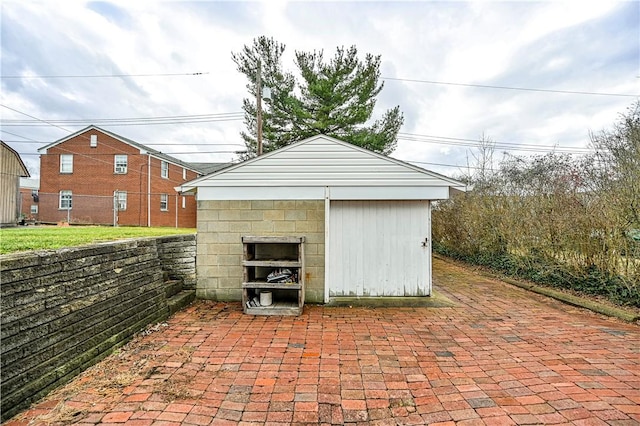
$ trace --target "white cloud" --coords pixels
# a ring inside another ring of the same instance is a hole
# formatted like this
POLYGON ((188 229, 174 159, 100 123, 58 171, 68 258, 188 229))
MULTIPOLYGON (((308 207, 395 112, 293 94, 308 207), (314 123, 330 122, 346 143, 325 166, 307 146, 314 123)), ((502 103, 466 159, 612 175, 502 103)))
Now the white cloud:
MULTIPOLYGON (((61 75, 207 73, 199 76, 168 76, 86 79, 2 79, 2 103, 43 119, 149 117, 238 112, 246 93, 244 76, 237 72, 230 54, 260 35, 272 36, 287 45, 286 67, 293 68, 293 51, 321 49, 330 57, 336 46, 357 45, 359 52, 382 55, 382 76, 435 81, 575 90, 638 93, 638 10, 632 3, 567 1, 549 2, 224 2, 114 2, 108 3, 11 1, 2 3, 2 74, 61 75)), ((526 92, 395 81, 387 81, 375 114, 378 118, 384 110, 399 104, 406 117, 405 133, 476 139, 483 134, 499 141, 550 144, 583 147, 588 143, 588 131, 608 127, 635 98, 623 98, 526 92)), ((197 151, 203 154, 180 156, 191 161, 229 161, 234 155, 214 152, 231 149, 217 144, 239 144, 242 120, 209 123, 116 127, 109 129, 143 143, 175 142, 183 145, 162 147, 163 152, 176 153, 197 151), (189 145, 212 142, 212 147, 189 145)), ((466 147, 400 140, 395 156, 400 159, 451 164, 466 164, 466 147)), ((64 136, 66 131, 55 127, 2 127, 6 130, 34 140, 52 141, 64 136)), ((33 164, 38 143, 13 145, 33 164)), ((27 118, 4 108, 2 120, 27 118)), ((447 173, 457 169, 432 166, 435 171, 447 173)), ((26 140, 3 133, 3 140, 26 140)))

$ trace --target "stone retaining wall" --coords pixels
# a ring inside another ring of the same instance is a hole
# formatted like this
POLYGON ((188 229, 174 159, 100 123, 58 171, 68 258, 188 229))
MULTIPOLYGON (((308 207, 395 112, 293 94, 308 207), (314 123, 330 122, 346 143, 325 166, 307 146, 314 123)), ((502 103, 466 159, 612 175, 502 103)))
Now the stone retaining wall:
POLYGON ((158 248, 158 255, 164 271, 168 274, 170 278, 183 280, 183 288, 195 290, 196 286, 196 239, 195 234, 180 235, 163 237, 157 238, 158 248))
POLYGON ((165 319, 168 315, 167 302, 164 291, 163 278, 165 271, 170 275, 184 276, 187 283, 195 284, 195 235, 121 241, 75 248, 0 256, 1 369, 2 421, 7 419, 106 356, 148 325, 165 319))

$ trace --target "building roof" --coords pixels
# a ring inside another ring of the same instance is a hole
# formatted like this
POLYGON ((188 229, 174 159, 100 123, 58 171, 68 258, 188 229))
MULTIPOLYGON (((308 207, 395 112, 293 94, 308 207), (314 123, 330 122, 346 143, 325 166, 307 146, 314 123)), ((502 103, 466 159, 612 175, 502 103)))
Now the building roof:
POLYGON ((400 187, 404 188, 437 187, 465 191, 466 187, 465 183, 425 169, 354 145, 325 135, 319 135, 298 142, 241 163, 235 164, 208 175, 185 183, 179 187, 179 191, 189 191, 199 188, 230 188, 251 187, 255 188, 274 187, 360 187, 381 188, 400 187))
POLYGON ((189 162, 195 169, 200 170, 205 174, 210 174, 220 170, 233 164, 231 163, 209 163, 193 162, 189 162))
POLYGON ((46 154, 46 150, 73 138, 85 132, 93 130, 101 132, 129 145, 139 149, 142 153, 151 155, 157 158, 180 166, 196 172, 200 174, 205 174, 210 173, 206 167, 200 168, 200 167, 209 163, 191 163, 183 161, 172 156, 161 152, 127 138, 94 125, 90 125, 80 130, 54 142, 50 144, 38 149, 38 152, 46 154))
POLYGON ((40 181, 38 178, 22 177, 21 176, 19 183, 19 187, 25 189, 33 189, 38 190, 40 186, 40 181))
POLYGON ((30 177, 30 174, 22 159, 17 151, 16 151, 3 141, 0 140, 0 143, 2 147, 7 149, 8 151, 14 155, 18 163, 19 169, 19 176, 22 177, 30 177))

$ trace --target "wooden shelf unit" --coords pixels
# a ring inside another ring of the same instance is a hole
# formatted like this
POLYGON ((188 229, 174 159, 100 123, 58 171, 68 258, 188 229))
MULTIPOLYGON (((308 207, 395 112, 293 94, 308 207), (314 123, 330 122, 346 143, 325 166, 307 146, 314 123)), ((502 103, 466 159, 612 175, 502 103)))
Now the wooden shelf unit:
POLYGON ((300 315, 303 310, 305 291, 304 236, 242 236, 243 248, 243 270, 242 297, 243 309, 246 314, 263 315, 300 315), (274 270, 280 268, 288 268, 297 275, 297 282, 283 283, 275 282, 271 283, 267 282, 267 275, 274 270), (272 304, 268 306, 248 306, 247 302, 258 296, 261 290, 268 290, 272 292, 272 304))

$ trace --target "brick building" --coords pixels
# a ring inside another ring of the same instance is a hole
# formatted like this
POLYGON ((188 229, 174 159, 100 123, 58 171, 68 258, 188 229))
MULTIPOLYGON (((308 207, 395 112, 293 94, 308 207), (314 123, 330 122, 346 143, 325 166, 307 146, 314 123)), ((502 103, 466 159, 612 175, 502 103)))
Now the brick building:
MULTIPOLYGON (((64 221, 74 224, 110 224, 142 226, 196 227, 196 201, 194 196, 182 195, 175 191, 175 187, 207 173, 203 164, 194 165, 180 160, 108 131, 92 125, 46 146, 40 149, 40 187, 38 195, 38 214, 40 223, 54 223, 64 221)), ((221 164, 212 164, 212 169, 221 168, 221 164)))
POLYGON ((20 177, 20 204, 21 218, 26 222, 39 222, 39 179, 34 178, 20 177))

